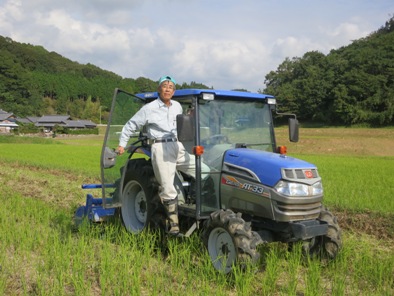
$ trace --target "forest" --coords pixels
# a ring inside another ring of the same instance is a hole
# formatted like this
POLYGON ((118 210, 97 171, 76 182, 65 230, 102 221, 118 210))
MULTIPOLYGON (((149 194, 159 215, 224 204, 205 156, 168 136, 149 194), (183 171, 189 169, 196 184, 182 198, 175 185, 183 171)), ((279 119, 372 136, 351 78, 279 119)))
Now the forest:
POLYGON ((364 38, 353 41, 350 45, 331 51, 327 56, 317 51, 306 52, 302 57, 286 58, 276 69, 265 76, 266 87, 263 91, 276 96, 282 112, 295 112, 299 119, 310 122, 321 123, 327 125, 359 125, 376 127, 393 125, 394 105, 394 16, 377 31, 364 38))
MULTIPOLYGON (((306 52, 302 57, 288 57, 274 70, 265 75, 265 85, 258 91, 276 96, 280 112, 295 112, 300 121, 314 124, 351 126, 356 125, 380 127, 393 125, 394 103, 394 16, 381 27, 364 38, 355 40, 349 45, 331 51, 326 55, 317 51, 306 52)), ((70 60, 54 52, 49 52, 41 46, 15 42, 11 38, 0 36, 0 109, 10 112, 19 117, 64 114, 70 115, 74 119, 89 119, 98 123, 107 118, 114 89, 119 88, 132 93, 155 91, 157 87, 157 81, 145 77, 125 78, 91 64, 84 65, 70 60)), ((189 83, 184 82, 176 88, 209 88, 202 84, 193 81, 189 83)))

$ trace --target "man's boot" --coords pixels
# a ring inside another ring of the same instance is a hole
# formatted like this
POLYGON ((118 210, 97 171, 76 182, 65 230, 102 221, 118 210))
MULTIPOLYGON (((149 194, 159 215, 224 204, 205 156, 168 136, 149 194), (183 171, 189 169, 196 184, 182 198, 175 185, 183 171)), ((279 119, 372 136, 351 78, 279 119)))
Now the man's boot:
POLYGON ((167 215, 168 225, 168 231, 167 229, 168 234, 172 235, 173 236, 179 237, 184 236, 178 231, 180 231, 179 226, 178 213, 178 209, 177 198, 176 198, 172 200, 167 200, 163 201, 163 204, 167 215))

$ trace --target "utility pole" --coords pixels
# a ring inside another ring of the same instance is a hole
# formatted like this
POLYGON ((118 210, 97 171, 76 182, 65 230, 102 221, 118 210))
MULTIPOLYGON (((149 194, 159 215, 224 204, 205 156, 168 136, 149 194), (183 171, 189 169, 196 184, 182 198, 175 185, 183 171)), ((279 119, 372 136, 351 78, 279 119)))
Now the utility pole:
POLYGON ((99 120, 101 126, 101 111, 102 107, 100 104, 99 111, 99 118, 100 116, 99 120))

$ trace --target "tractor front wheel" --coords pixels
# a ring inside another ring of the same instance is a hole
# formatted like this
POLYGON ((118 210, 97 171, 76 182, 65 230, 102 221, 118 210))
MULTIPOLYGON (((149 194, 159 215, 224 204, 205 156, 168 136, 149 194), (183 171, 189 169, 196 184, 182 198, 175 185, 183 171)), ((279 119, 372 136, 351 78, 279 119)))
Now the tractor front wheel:
POLYGON ((239 265, 242 269, 246 268, 248 264, 255 264, 258 260, 260 256, 256 248, 258 244, 263 242, 258 234, 251 230, 250 223, 245 222, 241 217, 241 213, 236 214, 230 210, 220 210, 212 213, 209 219, 205 223, 204 229, 202 234, 204 243, 207 248, 209 255, 216 270, 226 273, 230 273, 235 265, 239 265))
POLYGON ((328 231, 326 235, 313 238, 312 240, 303 242, 303 251, 310 256, 319 255, 326 258, 330 259, 334 259, 340 250, 342 246, 341 231, 336 217, 329 211, 324 207, 323 207, 319 217, 319 220, 327 222, 328 226, 328 231))

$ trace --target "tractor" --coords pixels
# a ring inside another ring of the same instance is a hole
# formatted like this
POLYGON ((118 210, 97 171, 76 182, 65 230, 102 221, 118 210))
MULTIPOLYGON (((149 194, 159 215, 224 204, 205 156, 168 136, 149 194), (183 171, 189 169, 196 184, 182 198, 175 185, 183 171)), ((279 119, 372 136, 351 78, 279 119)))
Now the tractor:
MULTIPOLYGON (((215 269, 225 273, 231 272, 235 266, 246 266, 259 260, 259 245, 274 242, 288 243, 290 247, 297 243, 302 244, 302 250, 308 255, 317 255, 335 259, 342 246, 341 231, 336 218, 323 204, 323 186, 317 167, 311 163, 288 156, 284 145, 277 147, 273 121, 275 113, 280 114, 277 109, 275 97, 266 94, 208 89, 181 89, 175 91, 173 98, 182 104, 184 113, 177 116, 178 140, 182 142, 189 153, 195 155, 196 175, 194 179, 178 171, 173 182, 178 192, 178 211, 181 230, 186 238, 197 230, 206 248, 215 269), (209 166, 209 171, 202 171, 202 164, 209 166)), ((102 222, 115 215, 119 215, 127 231, 133 234, 139 234, 150 229, 165 227, 165 214, 158 195, 158 186, 151 163, 150 140, 142 129, 131 138, 126 154, 118 155, 115 149, 118 145, 121 131, 125 123, 145 104, 158 98, 158 92, 131 94, 120 89, 115 89, 101 153, 101 184, 86 184, 81 186, 86 189, 101 189, 101 197, 95 197, 91 194, 86 194, 86 204, 78 208, 75 214, 75 222, 79 223, 86 217, 93 222, 102 222)), ((299 133, 298 122, 294 114, 288 114, 289 141, 297 142, 299 133)))

